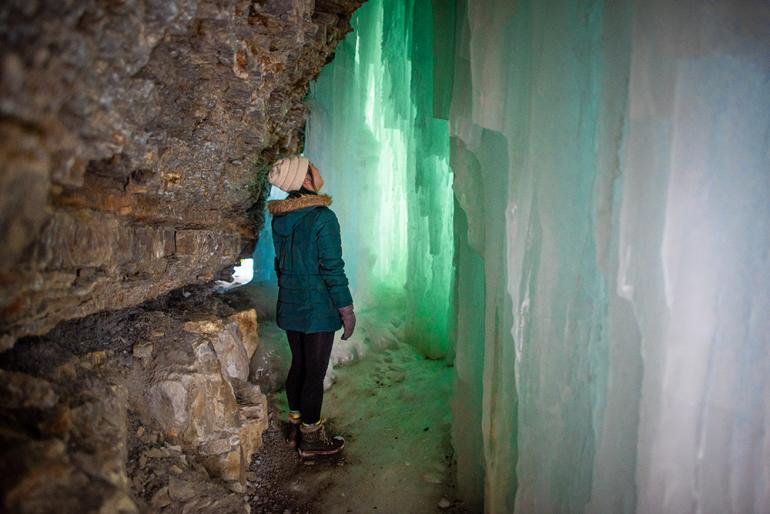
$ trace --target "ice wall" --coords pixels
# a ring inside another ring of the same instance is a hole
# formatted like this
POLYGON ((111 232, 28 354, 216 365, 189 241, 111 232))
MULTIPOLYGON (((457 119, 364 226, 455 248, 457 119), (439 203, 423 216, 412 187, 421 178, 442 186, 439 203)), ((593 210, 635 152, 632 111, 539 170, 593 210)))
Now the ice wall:
POLYGON ((471 512, 712 513, 770 513, 770 165, 770 4, 759 0, 735 2, 459 0, 455 2, 371 0, 356 15, 352 32, 311 89, 306 152, 327 178, 343 230, 343 247, 357 304, 375 306, 390 299, 406 302, 408 334, 427 355, 455 357, 454 434, 459 489, 471 512))
POLYGON ((453 199, 449 161, 448 120, 433 115, 433 19, 430 1, 371 0, 356 12, 352 21, 355 30, 338 46, 335 57, 313 84, 307 101, 310 111, 307 129, 305 153, 319 168, 327 183, 326 191, 334 197, 333 208, 341 221, 344 256, 355 302, 358 306, 376 305, 386 300, 405 302, 407 337, 425 354, 434 358, 451 358, 451 346, 448 342, 453 272, 453 247, 452 222, 453 199))
MULTIPOLYGON (((636 1, 598 2, 488 0, 458 3, 454 15, 434 19, 454 34, 450 110, 456 217, 457 286, 455 432, 459 486, 470 507, 488 512, 709 513, 770 512, 770 156, 770 5, 765 2, 636 1)), ((446 84, 433 84, 444 95, 446 84)))

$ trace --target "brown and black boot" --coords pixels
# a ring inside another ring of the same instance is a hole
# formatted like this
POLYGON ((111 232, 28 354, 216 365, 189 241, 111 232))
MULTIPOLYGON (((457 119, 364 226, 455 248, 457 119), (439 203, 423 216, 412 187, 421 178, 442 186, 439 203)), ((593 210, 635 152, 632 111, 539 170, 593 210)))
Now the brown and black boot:
POLYGON ((344 438, 337 436, 329 437, 326 433, 323 423, 321 422, 311 425, 301 424, 300 433, 299 454, 301 458, 308 458, 318 456, 323 456, 334 455, 340 453, 344 447, 344 438))
POLYGON ((290 411, 288 415, 288 428, 286 436, 286 440, 289 447, 293 449, 297 447, 300 435, 299 436, 301 421, 301 414, 296 411, 290 411))

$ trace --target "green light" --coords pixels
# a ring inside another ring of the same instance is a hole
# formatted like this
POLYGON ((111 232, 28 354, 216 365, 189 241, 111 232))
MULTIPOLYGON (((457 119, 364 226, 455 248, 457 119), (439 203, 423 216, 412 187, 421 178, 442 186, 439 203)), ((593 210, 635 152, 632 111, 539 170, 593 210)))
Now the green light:
POLYGON ((311 112, 306 139, 306 155, 317 164, 328 180, 329 191, 335 198, 334 209, 340 219, 343 237, 343 250, 356 303, 374 305, 395 293, 406 308, 406 332, 409 339, 426 355, 436 358, 451 356, 448 334, 453 274, 453 208, 452 177, 449 166, 449 137, 447 120, 433 118, 433 66, 430 2, 412 5, 401 0, 371 0, 357 11, 352 21, 355 30, 338 46, 334 61, 325 67, 312 87, 308 100, 311 112))

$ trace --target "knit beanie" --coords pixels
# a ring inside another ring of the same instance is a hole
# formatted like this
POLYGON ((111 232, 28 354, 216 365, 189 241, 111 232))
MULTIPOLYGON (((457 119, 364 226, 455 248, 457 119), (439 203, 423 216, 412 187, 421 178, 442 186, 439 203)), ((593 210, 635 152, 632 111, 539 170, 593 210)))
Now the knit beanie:
POLYGON ((268 175, 268 181, 273 185, 286 192, 294 191, 301 188, 308 170, 309 162, 306 158, 299 156, 295 156, 281 159, 274 164, 268 175))

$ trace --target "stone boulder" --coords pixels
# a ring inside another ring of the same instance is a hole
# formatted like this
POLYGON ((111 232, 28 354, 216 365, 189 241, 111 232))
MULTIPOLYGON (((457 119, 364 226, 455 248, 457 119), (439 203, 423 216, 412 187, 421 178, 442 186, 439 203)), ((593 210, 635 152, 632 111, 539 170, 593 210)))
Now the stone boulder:
POLYGON ((205 290, 179 291, 136 308, 95 315, 63 323, 44 337, 25 339, 8 352, 0 353, 0 512, 18 513, 133 512, 141 511, 245 513, 245 474, 254 453, 260 448, 268 420, 267 399, 258 386, 246 381, 249 363, 259 343, 255 310, 247 308, 234 309, 205 290))
POLYGON ((232 379, 247 380, 249 376, 249 367, 250 361, 258 345, 256 312, 253 308, 246 311, 236 313, 224 319, 219 318, 185 322, 183 327, 186 332, 202 335, 211 342, 225 374, 232 379))
POLYGON ((135 382, 144 385, 142 401, 136 408, 146 413, 165 435, 179 442, 184 450, 199 457, 211 474, 231 483, 237 490, 245 485, 245 474, 253 454, 261 445, 261 435, 267 427, 268 415, 266 398, 258 386, 248 383, 249 363, 258 345, 256 313, 253 309, 221 318, 194 313, 191 319, 178 320, 178 331, 160 333, 158 337, 135 347, 135 355, 140 363, 138 370, 145 377, 135 382))

